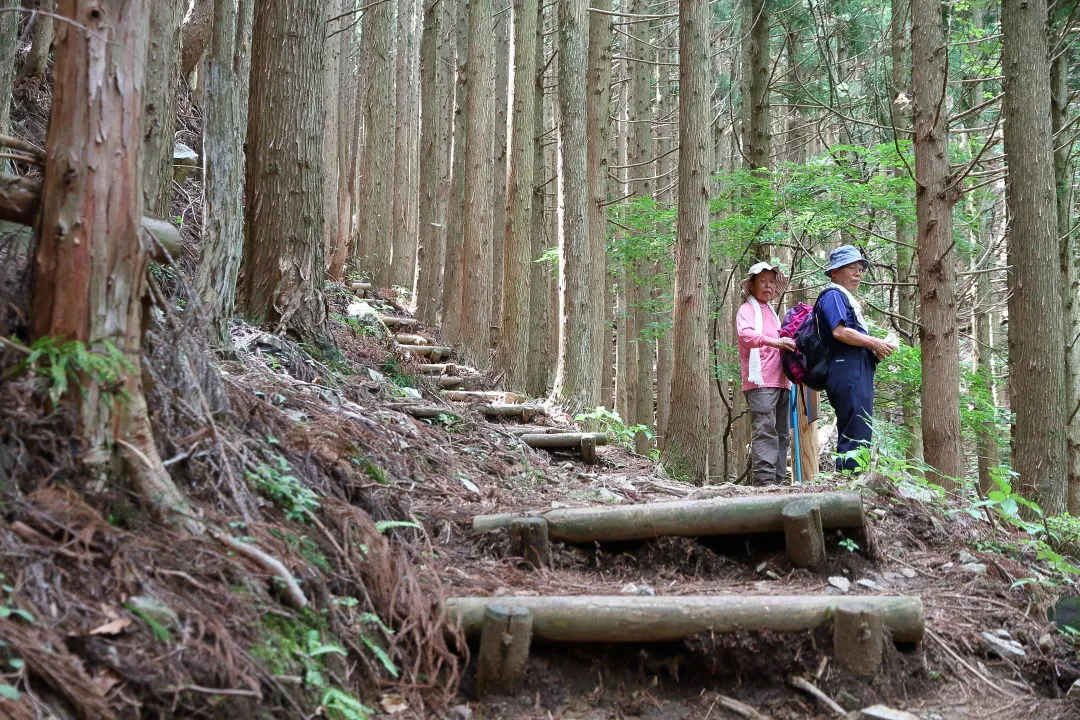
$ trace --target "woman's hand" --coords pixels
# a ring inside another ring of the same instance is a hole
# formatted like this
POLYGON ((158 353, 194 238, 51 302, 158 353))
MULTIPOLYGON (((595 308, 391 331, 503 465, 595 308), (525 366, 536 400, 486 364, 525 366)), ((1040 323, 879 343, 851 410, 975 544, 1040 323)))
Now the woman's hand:
POLYGON ((796 352, 796 344, 792 338, 782 337, 783 338, 778 338, 770 343, 772 347, 781 350, 792 352, 796 352))

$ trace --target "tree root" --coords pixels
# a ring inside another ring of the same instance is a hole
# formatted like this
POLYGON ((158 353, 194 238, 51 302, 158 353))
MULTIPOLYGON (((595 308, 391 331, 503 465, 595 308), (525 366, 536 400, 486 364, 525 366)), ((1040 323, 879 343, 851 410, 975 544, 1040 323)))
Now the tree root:
POLYGON ((281 561, 259 549, 225 534, 215 529, 209 529, 208 534, 237 553, 253 561, 275 576, 281 579, 285 587, 285 598, 290 606, 298 610, 302 609, 310 603, 291 574, 281 561))

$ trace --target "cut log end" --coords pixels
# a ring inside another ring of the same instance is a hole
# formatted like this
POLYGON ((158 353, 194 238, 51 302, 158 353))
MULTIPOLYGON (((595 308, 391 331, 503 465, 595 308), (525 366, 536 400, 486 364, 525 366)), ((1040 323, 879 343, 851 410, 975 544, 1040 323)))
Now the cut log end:
POLYGON ((883 655, 884 622, 881 610, 865 603, 855 603, 845 606, 837 606, 834 615, 834 660, 853 675, 865 678, 873 678, 881 667, 883 655))
POLYGON ((786 553, 792 565, 799 568, 817 568, 825 561, 824 538, 820 507, 812 500, 796 500, 785 505, 781 513, 785 537, 786 553))
POLYGON ((509 524, 509 532, 511 542, 512 552, 516 555, 523 558, 533 566, 537 568, 550 566, 550 546, 547 522, 543 518, 537 517, 517 518, 509 524))
POLYGON ((531 645, 533 625, 532 613, 526 608, 518 606, 506 606, 493 603, 487 606, 484 615, 477 665, 477 693, 482 696, 513 693, 519 689, 522 683, 531 645))

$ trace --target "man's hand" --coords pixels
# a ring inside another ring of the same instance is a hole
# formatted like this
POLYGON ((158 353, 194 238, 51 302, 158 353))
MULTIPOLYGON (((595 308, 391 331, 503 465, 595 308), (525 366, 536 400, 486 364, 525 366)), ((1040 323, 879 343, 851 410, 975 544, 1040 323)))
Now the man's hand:
POLYGON ((895 349, 892 345, 880 339, 875 339, 873 346, 871 349, 879 360, 884 359, 890 355, 895 349))
POLYGON ((792 338, 782 337, 784 338, 778 338, 771 343, 773 347, 780 350, 784 350, 792 352, 796 352, 796 344, 792 338))

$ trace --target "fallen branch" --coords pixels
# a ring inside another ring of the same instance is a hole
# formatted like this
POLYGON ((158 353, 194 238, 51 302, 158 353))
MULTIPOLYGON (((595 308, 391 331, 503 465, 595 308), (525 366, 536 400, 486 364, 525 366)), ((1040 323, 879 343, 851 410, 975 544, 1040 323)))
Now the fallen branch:
POLYGON ((1004 697, 1012 699, 1018 699, 1017 695, 1008 692, 1000 688, 998 684, 994 682, 964 660, 935 633, 928 629, 924 631, 928 637, 936 642, 949 655, 963 667, 985 683, 990 689, 1004 697))
POLYGON ((308 606, 308 601, 294 578, 281 561, 259 549, 215 530, 210 530, 209 534, 217 540, 239 554, 255 562, 266 570, 283 581, 285 588, 285 597, 291 607, 298 610, 308 606))
POLYGON ((807 680, 803 678, 792 676, 789 680, 789 684, 798 689, 812 696, 817 700, 836 717, 842 716, 846 713, 844 709, 827 695, 807 680))
POLYGON ((733 698, 720 694, 717 698, 715 702, 725 709, 735 713, 748 720, 773 720, 770 716, 764 714, 758 711, 754 708, 733 698))

